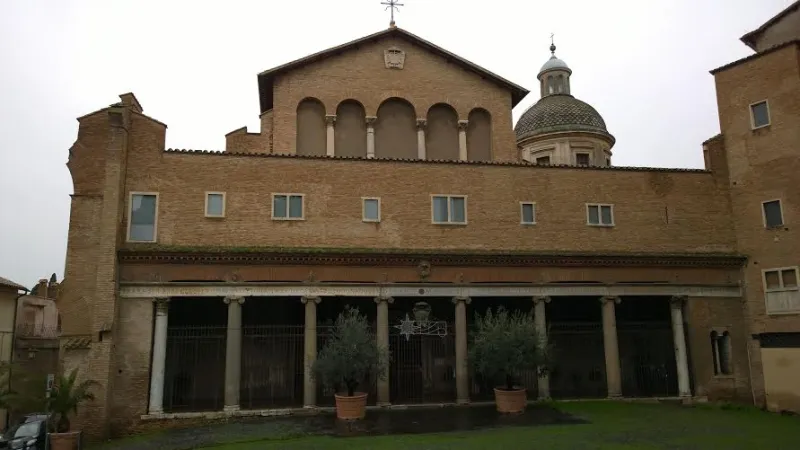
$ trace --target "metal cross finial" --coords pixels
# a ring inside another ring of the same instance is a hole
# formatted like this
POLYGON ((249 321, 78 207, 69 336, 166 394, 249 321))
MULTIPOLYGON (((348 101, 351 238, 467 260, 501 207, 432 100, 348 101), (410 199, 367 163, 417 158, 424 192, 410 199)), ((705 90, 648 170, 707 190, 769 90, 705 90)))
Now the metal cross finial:
POLYGON ((555 53, 556 47, 554 44, 554 33, 551 33, 550 38, 551 36, 551 43, 550 50, 553 57, 555 56, 555 53))
POLYGON ((551 33, 550 38, 551 36, 551 44, 554 44, 554 33, 551 33))
POLYGON ((391 12, 391 17, 390 26, 395 26, 394 13, 395 9, 396 10, 400 11, 398 7, 405 5, 400 3, 399 4, 397 0, 389 0, 381 2, 382 5, 386 5, 385 11, 388 8, 391 12))

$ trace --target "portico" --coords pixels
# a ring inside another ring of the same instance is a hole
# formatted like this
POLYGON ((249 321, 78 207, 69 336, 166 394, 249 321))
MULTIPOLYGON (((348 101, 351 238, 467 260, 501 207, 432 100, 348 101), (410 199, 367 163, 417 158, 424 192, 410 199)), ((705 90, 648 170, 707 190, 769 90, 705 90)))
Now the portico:
MULTIPOLYGON (((176 283, 128 282, 120 285, 120 297, 125 301, 156 299, 155 331, 153 336, 149 415, 157 416, 165 412, 163 401, 168 340, 169 302, 202 298, 219 298, 227 309, 224 353, 224 411, 233 413, 243 408, 239 396, 242 373, 242 306, 250 302, 269 302, 271 298, 297 298, 297 307, 303 309, 302 338, 302 407, 311 408, 318 406, 318 387, 309 370, 316 357, 319 343, 317 309, 320 304, 342 297, 364 299, 358 306, 363 311, 369 310, 375 321, 376 338, 382 345, 389 346, 391 327, 389 309, 396 299, 431 302, 440 311, 449 308, 451 312, 454 348, 453 380, 455 387, 454 403, 465 404, 470 402, 470 380, 467 353, 469 339, 467 307, 474 301, 487 302, 505 298, 527 298, 537 323, 543 330, 547 323, 546 310, 564 299, 576 297, 598 299, 595 308, 600 310, 607 396, 614 399, 623 395, 616 313, 616 308, 630 296, 638 301, 648 296, 670 299, 670 313, 679 396, 692 396, 683 322, 683 308, 689 298, 714 297, 736 297, 740 295, 739 286, 727 285, 614 283, 610 284, 494 283, 472 284, 410 283, 264 283, 250 282, 204 283, 190 282, 176 283)), ((551 398, 548 373, 539 373, 535 391, 531 385, 529 398, 551 398)), ((392 403, 390 390, 391 379, 377 382, 375 404, 384 406, 392 403)))

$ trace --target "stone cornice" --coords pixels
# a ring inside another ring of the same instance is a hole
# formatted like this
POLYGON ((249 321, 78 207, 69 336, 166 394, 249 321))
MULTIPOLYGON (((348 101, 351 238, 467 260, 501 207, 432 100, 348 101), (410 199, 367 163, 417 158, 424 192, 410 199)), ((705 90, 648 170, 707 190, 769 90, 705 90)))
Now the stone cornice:
POLYGON ((733 254, 604 254, 582 253, 530 253, 499 251, 438 251, 416 250, 356 249, 277 248, 273 249, 201 249, 148 248, 144 249, 125 249, 118 251, 119 261, 124 264, 225 264, 248 265, 318 265, 349 266, 416 266, 423 261, 437 266, 583 266, 598 267, 621 266, 632 267, 656 266, 679 267, 741 267, 746 260, 744 256, 733 254))

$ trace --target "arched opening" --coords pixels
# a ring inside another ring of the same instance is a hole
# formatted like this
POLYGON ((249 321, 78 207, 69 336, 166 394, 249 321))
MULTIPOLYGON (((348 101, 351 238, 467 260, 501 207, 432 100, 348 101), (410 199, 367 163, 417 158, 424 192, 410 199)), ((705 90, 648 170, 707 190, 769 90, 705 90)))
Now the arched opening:
POLYGON ((336 112, 335 137, 335 152, 336 156, 366 157, 367 152, 366 147, 366 133, 365 110, 361 103, 355 100, 345 100, 339 104, 336 112))
POLYGON ((555 93, 554 88, 554 77, 551 75, 547 77, 547 81, 546 83, 548 91, 548 94, 553 94, 555 93))
POLYGON ((375 127, 375 158, 398 158, 417 159, 416 121, 416 114, 413 106, 406 100, 399 98, 391 98, 384 101, 378 109, 375 127))
POLYGON ((440 103, 432 106, 429 110, 427 116, 426 143, 426 151, 427 159, 432 160, 459 160, 458 116, 454 108, 448 104, 440 103))
POLYGON ((297 122, 296 131, 296 154, 301 155, 326 155, 326 135, 325 108, 320 100, 313 98, 306 98, 298 104, 296 115, 297 122))
POLYGON ((473 161, 489 161, 492 159, 491 150, 491 116, 489 112, 481 108, 474 108, 468 116, 467 141, 468 160, 473 161))
POLYGON ((712 348, 713 366, 715 375, 729 375, 732 373, 731 360, 731 350, 730 335, 728 331, 720 333, 716 331, 712 331, 710 335, 712 348))

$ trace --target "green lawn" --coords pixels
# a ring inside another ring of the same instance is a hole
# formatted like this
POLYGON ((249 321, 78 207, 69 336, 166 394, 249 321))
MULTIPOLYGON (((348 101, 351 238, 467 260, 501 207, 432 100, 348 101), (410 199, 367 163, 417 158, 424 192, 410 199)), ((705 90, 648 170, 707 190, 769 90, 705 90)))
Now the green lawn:
POLYGON ((588 420, 590 424, 528 427, 512 427, 481 431, 417 435, 402 435, 354 438, 317 437, 283 438, 278 437, 233 444, 223 444, 208 448, 232 450, 280 449, 285 450, 316 449, 416 449, 420 450, 521 449, 748 449, 800 449, 800 418, 775 415, 754 409, 724 409, 712 406, 681 407, 676 405, 605 402, 557 403, 559 409, 588 420))

